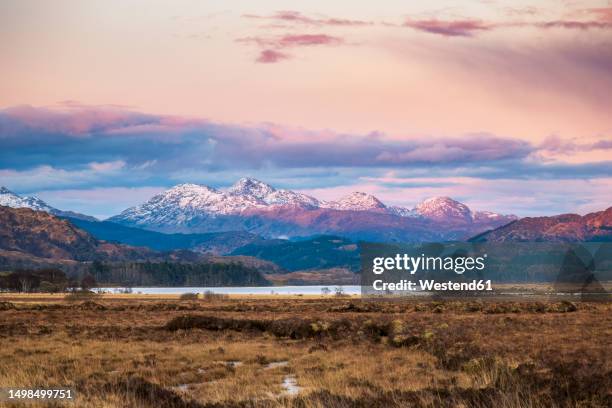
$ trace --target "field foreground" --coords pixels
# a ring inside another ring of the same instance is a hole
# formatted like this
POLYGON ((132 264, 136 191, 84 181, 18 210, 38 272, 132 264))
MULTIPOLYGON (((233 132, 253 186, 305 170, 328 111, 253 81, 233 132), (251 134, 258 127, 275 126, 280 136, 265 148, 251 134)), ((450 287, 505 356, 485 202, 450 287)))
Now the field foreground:
POLYGON ((399 406, 434 407, 612 407, 612 302, 574 303, 564 301, 414 301, 374 302, 351 298, 224 298, 190 301, 166 297, 130 298, 111 296, 68 302, 53 296, 37 298, 0 294, 0 387, 70 387, 76 391, 78 407, 387 407, 399 406))

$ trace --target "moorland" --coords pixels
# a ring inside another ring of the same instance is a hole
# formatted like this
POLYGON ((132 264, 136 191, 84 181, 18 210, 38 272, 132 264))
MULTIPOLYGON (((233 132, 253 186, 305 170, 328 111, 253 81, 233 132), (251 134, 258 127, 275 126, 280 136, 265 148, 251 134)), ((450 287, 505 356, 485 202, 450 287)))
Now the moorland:
POLYGON ((212 294, 204 296, 89 295, 82 298, 60 294, 0 294, 0 385, 21 387, 62 386, 75 389, 78 407, 509 407, 609 407, 612 403, 612 302, 573 302, 558 299, 422 300, 370 301, 348 296, 284 297, 230 297, 212 294))

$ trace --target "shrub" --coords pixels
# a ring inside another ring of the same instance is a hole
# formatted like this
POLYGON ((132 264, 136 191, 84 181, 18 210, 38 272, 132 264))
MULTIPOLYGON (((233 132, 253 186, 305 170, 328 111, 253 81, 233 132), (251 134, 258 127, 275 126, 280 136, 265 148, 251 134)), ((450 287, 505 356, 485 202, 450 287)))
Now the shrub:
POLYGON ((46 281, 42 281, 38 287, 38 291, 42 292, 53 293, 61 292, 63 289, 60 285, 46 281))
POLYGON ((101 296, 97 293, 87 290, 75 290, 66 295, 64 298, 65 301, 79 301, 95 299, 101 296))
POLYGON ((180 295, 180 300, 197 300, 198 298, 198 294, 196 293, 184 293, 180 295))
POLYGON ((208 301, 221 300, 229 298, 230 297, 226 294, 221 294, 215 293, 209 290, 204 292, 203 296, 204 300, 208 301))

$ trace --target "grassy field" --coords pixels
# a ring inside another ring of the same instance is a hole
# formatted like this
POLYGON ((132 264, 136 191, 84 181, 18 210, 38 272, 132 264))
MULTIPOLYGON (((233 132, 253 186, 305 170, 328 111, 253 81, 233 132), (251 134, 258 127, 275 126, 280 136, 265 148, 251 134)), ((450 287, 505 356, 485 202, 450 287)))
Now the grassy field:
POLYGON ((177 296, 106 295, 83 301, 64 301, 62 295, 23 295, 1 294, 0 299, 0 387, 70 387, 76 390, 78 407, 440 407, 612 407, 612 302, 576 303, 549 300, 533 301, 417 301, 371 302, 355 298, 313 297, 238 297, 190 301, 179 300, 177 296))

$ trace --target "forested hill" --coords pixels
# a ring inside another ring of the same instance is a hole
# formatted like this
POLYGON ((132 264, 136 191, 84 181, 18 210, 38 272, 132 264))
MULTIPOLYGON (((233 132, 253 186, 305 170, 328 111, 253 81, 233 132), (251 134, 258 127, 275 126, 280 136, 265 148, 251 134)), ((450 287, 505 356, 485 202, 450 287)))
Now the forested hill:
POLYGON ((70 279, 78 278, 90 272, 99 284, 112 285, 207 286, 229 286, 266 285, 270 283, 255 268, 239 262, 218 262, 211 258, 186 250, 178 250, 170 252, 159 252, 146 248, 106 242, 97 239, 87 232, 75 226, 69 221, 41 211, 36 211, 26 208, 11 208, 0 205, 0 272, 10 272, 23 268, 31 269, 36 276, 36 270, 43 268, 57 268, 66 273, 70 279))

